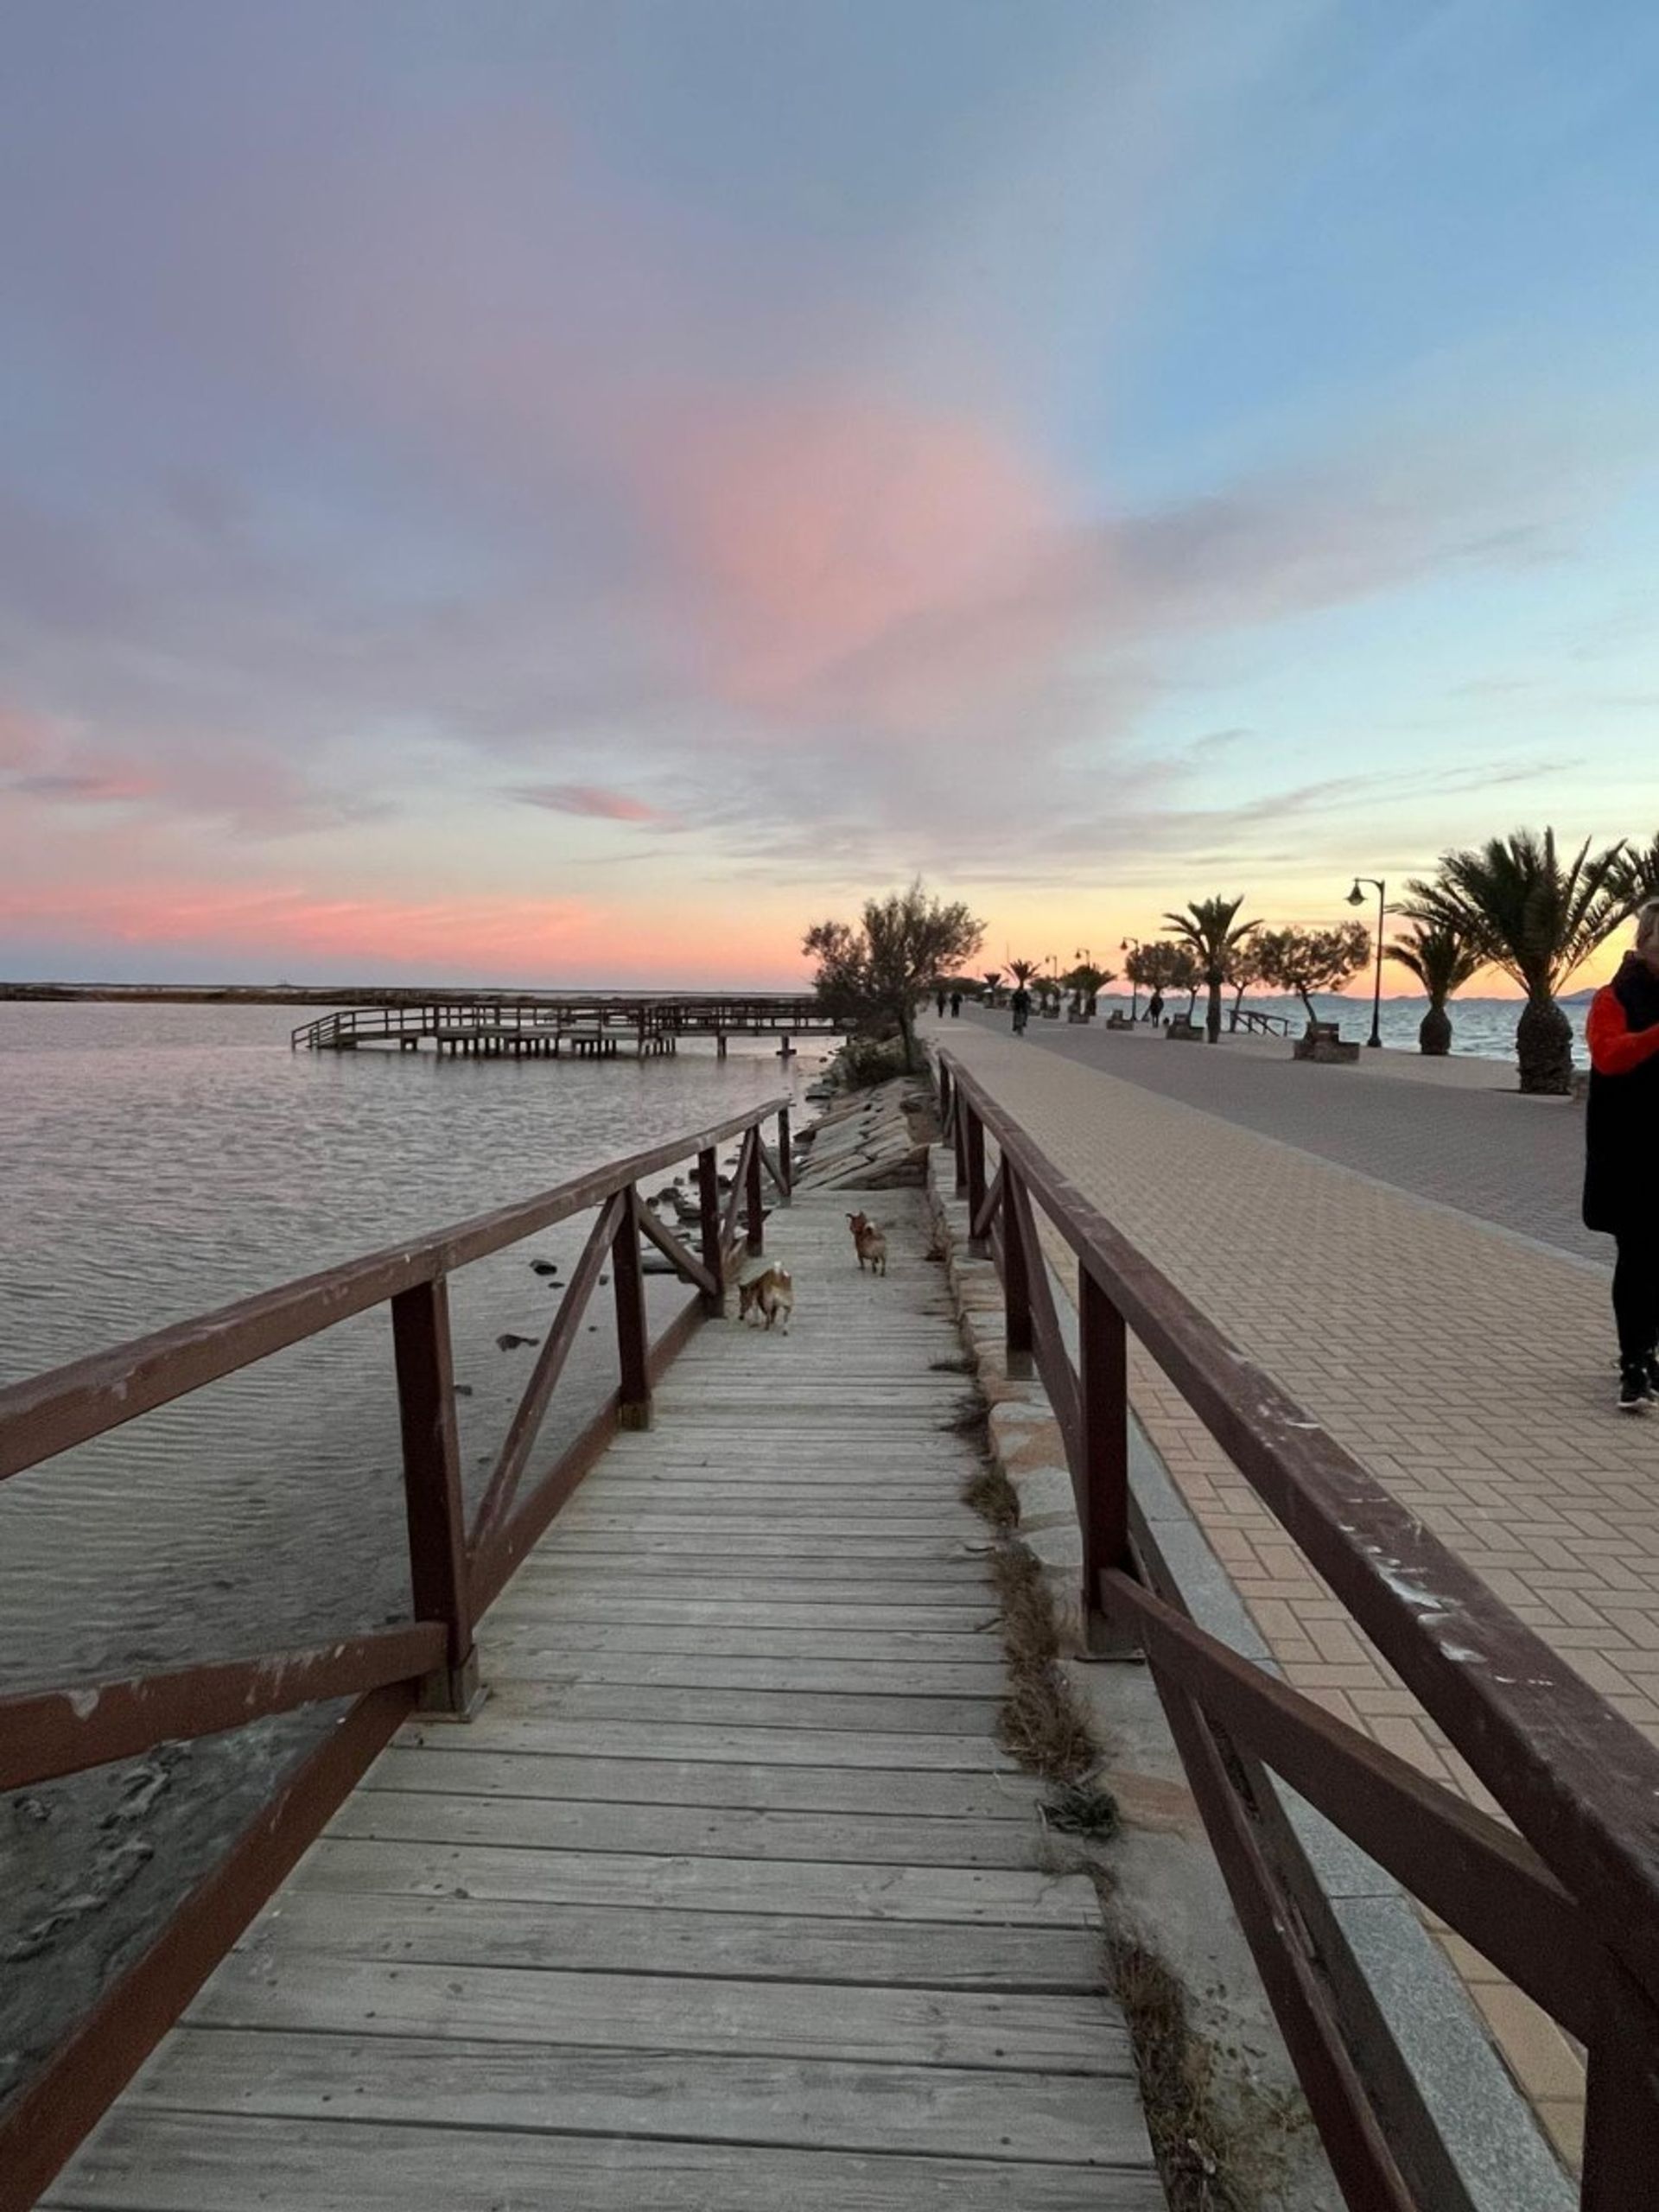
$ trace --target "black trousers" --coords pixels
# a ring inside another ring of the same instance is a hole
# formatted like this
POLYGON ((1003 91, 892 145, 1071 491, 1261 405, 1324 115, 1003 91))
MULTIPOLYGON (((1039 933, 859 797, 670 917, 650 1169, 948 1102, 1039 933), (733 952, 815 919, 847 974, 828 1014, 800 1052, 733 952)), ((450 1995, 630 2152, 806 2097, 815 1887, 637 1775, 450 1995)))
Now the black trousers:
POLYGON ((1620 1233, 1617 1239, 1617 1259, 1612 1284, 1612 1300, 1622 1362, 1643 1361, 1652 1355, 1659 1340, 1659 1229, 1620 1233))

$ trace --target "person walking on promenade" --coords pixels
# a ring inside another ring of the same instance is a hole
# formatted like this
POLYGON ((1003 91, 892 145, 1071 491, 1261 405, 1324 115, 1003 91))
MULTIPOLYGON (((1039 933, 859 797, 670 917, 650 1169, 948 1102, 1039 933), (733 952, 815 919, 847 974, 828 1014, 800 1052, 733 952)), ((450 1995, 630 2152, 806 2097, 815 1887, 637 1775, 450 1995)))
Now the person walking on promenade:
POLYGON ((950 995, 950 1011, 951 1019, 959 1019, 963 998, 962 993, 958 990, 953 990, 950 995))
POLYGON ((1017 1036, 1022 1035, 1026 1029, 1032 1001, 1030 994, 1022 982, 1014 991, 1010 1001, 1013 1020, 1013 1033, 1017 1036))
POLYGON ((1582 1217, 1588 1228, 1614 1236, 1618 1254, 1611 1289, 1620 1364, 1618 1407, 1639 1414, 1659 1395, 1659 1162, 1655 1135, 1659 1133, 1659 900, 1649 900, 1638 912, 1635 943, 1611 983, 1598 992, 1591 1006, 1586 1031, 1592 1065, 1586 1107, 1586 1166, 1582 1217))
POLYGON ((1160 988, 1155 988, 1149 1001, 1145 1019, 1149 1025, 1157 1026, 1160 1020, 1164 1005, 1163 996, 1160 988))
POLYGON ((947 999, 947 994, 942 987, 936 991, 936 1011, 938 1017, 943 1018, 945 1013, 947 999))

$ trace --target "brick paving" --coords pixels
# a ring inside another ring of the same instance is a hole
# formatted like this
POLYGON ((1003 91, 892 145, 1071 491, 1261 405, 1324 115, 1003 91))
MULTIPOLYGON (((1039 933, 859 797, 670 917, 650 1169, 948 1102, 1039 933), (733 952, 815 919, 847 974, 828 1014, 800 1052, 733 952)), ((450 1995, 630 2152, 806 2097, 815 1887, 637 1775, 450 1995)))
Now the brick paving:
MULTIPOLYGON (((1659 1416, 1635 1421, 1613 1410, 1605 1278, 1571 1252, 1522 1244, 1441 1196, 1474 1158, 1473 1138, 1448 1148, 1434 1101, 1483 1095, 1357 1078, 1367 1101, 1343 1127, 1347 1145, 1386 1122, 1388 1158, 1441 1162, 1435 1205, 1287 1141, 1282 1116, 1275 1141, 1093 1064, 1086 1052, 1034 1049, 981 1023, 962 1021, 944 1039, 1072 1179, 1180 1287, 1267 1367, 1599 1690, 1659 1744, 1659 1416)), ((1491 1811, 1497 1809, 1435 1725, 1382 1664, 1167 1382, 1137 1345, 1130 1359, 1133 1402, 1289 1679, 1326 1707, 1491 1811)), ((1469 1947, 1441 1933, 1509 2063, 1567 2159, 1576 2158, 1582 2125, 1582 2064, 1567 2038, 1469 1947)), ((1203 1060, 1205 1050, 1129 1040, 1135 1060, 1203 1060)), ((1513 1096, 1491 1103, 1519 1121, 1539 1109, 1513 1096)), ((1234 1081, 1172 1071, 1170 1081, 1234 1081)), ((1352 1074, 1295 1067, 1297 1077, 1352 1074)))
MULTIPOLYGON (((1611 1268, 1610 1241, 1585 1230, 1580 1218, 1583 1136, 1583 1109, 1571 1102, 1521 1097, 1509 1065, 1462 1060, 1432 1064, 1401 1052, 1363 1053, 1357 1065, 1328 1066, 1294 1063, 1283 1039, 1268 1046, 1230 1037, 1218 1048, 1171 1042, 1157 1031, 1114 1033, 1098 1026, 1037 1022, 1028 1030, 1027 1043, 1211 1113, 1246 1128, 1611 1268)), ((976 1025, 1007 1027, 1007 1015, 972 1014, 976 1025)))

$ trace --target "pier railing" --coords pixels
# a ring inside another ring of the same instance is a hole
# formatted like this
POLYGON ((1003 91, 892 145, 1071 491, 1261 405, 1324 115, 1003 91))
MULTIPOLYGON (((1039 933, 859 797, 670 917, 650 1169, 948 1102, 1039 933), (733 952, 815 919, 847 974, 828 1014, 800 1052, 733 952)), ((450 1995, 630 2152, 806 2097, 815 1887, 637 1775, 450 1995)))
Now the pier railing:
POLYGON ((994 1257, 1004 1287, 1009 1370, 1041 1372, 1064 1441, 1082 1528, 1085 1616, 1145 1653, 1197 1802, 1346 2201, 1354 2212, 1467 2212, 1471 2199, 1367 1988, 1343 1964, 1341 1940, 1268 1770, 1325 1817, 1588 2049, 1588 2096, 1580 2203, 1586 2212, 1634 2212, 1659 2195, 1659 1752, 1117 1230, 946 1050, 939 1057, 945 1124, 976 1248, 994 1257), (1131 1331, 1514 1825, 1491 1816, 1198 1626, 1129 1490, 1127 1344, 1131 1331), (1069 1249, 1077 1268, 1077 1363, 1056 1312, 1043 1235, 1069 1249))
POLYGON ((397 1375, 412 1619, 296 1649, 0 1697, 0 1792, 41 1783, 325 1700, 354 1701, 161 1932, 0 2118, 0 2212, 24 2212, 408 1714, 417 1708, 464 1717, 480 1694, 474 1626, 617 1430, 651 1424, 653 1383, 707 1313, 719 1313, 739 1253, 763 1250, 766 1184, 787 1202, 791 1177, 790 1103, 783 1097, 407 1244, 369 1255, 0 1390, 0 1481, 372 1309, 388 1309, 397 1375), (459 1269, 589 1211, 595 1217, 470 1523, 464 1510, 447 1283, 459 1269), (613 1282, 619 1383, 612 1395, 552 1463, 529 1480, 537 1436, 606 1265, 613 1282), (696 1156, 696 1249, 656 1218, 639 1193, 641 1180, 696 1156), (642 1237, 700 1294, 652 1342, 645 1296, 642 1237), (721 1190, 720 1147, 740 1145, 728 1192, 721 1190), (761 1123, 777 1116, 775 1145, 766 1143, 761 1123))
POLYGON ((346 1006, 296 1027, 289 1039, 294 1049, 338 1050, 384 1043, 416 1044, 424 1038, 463 1039, 470 1035, 518 1039, 526 1043, 598 1033, 652 1039, 701 1036, 833 1034, 844 1027, 810 995, 652 995, 484 997, 435 997, 429 1001, 396 1005, 346 1006))

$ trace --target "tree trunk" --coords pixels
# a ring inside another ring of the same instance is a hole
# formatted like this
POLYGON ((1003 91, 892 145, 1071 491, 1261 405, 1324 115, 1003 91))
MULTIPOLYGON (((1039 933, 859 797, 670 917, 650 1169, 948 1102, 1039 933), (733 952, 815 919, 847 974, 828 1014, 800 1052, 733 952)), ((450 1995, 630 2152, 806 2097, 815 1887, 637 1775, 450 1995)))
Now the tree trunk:
POLYGON ((899 1010, 897 1016, 904 1048, 905 1065, 907 1073, 917 1073, 918 1065, 916 1050, 913 1010, 899 1010))
POLYGON ((1206 1022, 1207 1039, 1212 1046, 1218 1043, 1222 1024, 1222 998, 1223 979, 1218 974, 1212 974, 1206 978, 1208 988, 1208 1007, 1206 1022))
POLYGON ((1306 1012, 1308 1025, 1308 1033, 1311 1034, 1319 1019, 1307 990, 1298 985, 1297 993, 1306 1012))
POLYGON ((1443 1001, 1433 1001, 1420 1026, 1419 1037, 1420 1051, 1424 1056, 1441 1057, 1449 1055, 1452 1032, 1451 1020, 1443 1001))
POLYGON ((1525 1094, 1569 1095, 1572 1084, 1572 1028, 1568 1020, 1549 995, 1529 997, 1517 1026, 1516 1046, 1520 1088, 1525 1094))

